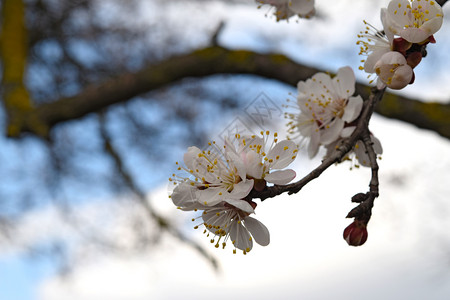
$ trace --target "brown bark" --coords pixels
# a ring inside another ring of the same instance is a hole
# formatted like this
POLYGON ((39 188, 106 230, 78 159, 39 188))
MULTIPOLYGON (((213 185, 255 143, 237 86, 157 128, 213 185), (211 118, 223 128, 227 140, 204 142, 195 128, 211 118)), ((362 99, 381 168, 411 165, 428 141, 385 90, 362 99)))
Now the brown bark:
MULTIPOLYGON (((280 81, 295 86, 299 80, 305 80, 320 70, 299 64, 280 54, 261 54, 244 50, 230 50, 219 47, 209 47, 179 56, 170 58, 154 65, 148 66, 135 73, 125 74, 98 84, 87 87, 77 95, 39 106, 30 112, 20 128, 20 132, 31 132, 41 135, 46 135, 53 126, 59 123, 83 117, 89 113, 96 112, 111 105, 127 101, 134 97, 178 82, 184 78, 195 77, 199 78, 217 74, 251 74, 280 81)), ((420 128, 432 130, 444 137, 450 138, 450 104, 426 103, 387 92, 384 98, 375 109, 379 114, 413 124, 420 128)), ((357 83, 357 91, 364 99, 370 95, 370 87, 357 83)))

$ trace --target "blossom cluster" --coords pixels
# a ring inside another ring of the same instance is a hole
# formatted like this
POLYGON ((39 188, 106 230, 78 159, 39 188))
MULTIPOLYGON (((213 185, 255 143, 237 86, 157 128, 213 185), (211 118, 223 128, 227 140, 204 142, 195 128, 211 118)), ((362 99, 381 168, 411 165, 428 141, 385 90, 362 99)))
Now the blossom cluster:
POLYGON ((268 229, 256 219, 250 216, 258 205, 247 197, 252 190, 260 191, 265 189, 267 184, 286 184, 292 180, 296 174, 292 169, 284 169, 295 160, 298 150, 296 144, 289 140, 279 141, 276 132, 270 144, 269 142, 270 132, 261 132, 261 137, 257 136, 242 137, 236 134, 233 142, 226 138, 223 148, 217 146, 215 142, 209 143, 210 150, 201 150, 196 147, 189 147, 184 156, 184 165, 177 163, 180 175, 173 174, 170 180, 175 186, 170 198, 179 209, 187 211, 203 211, 201 215, 202 222, 193 228, 197 228, 202 225, 205 227, 204 233, 208 236, 212 235, 211 241, 218 249, 221 245, 224 249, 229 240, 233 244, 235 253, 237 248, 243 250, 244 255, 250 251, 253 245, 253 239, 259 244, 264 246, 269 244, 270 238, 268 229))
MULTIPOLYGON (((296 158, 299 145, 306 145, 308 155, 311 159, 318 154, 321 147, 325 150, 324 158, 330 157, 346 138, 354 134, 365 104, 361 96, 355 94, 355 75, 351 67, 342 67, 333 75, 320 72, 308 79, 298 82, 295 103, 286 106, 294 111, 286 113, 289 139, 280 141, 276 132, 271 139, 270 131, 262 132, 257 136, 241 136, 237 133, 232 139, 226 138, 222 148, 212 141, 206 151, 194 146, 189 147, 183 157, 184 163, 177 163, 178 174, 173 174, 169 180, 173 188, 170 198, 180 210, 202 212, 199 216, 191 220, 199 222, 193 228, 204 227, 204 232, 216 248, 225 248, 229 241, 234 246, 233 253, 239 248, 245 254, 252 250, 253 241, 263 246, 270 244, 270 234, 265 225, 253 217, 257 204, 253 199, 258 193, 266 191, 270 185, 286 185, 295 178, 296 174, 292 169, 286 169, 296 158), (299 144, 294 143, 295 138, 299 140, 299 144)), ((430 43, 435 43, 434 34, 440 29, 443 19, 442 8, 433 0, 391 0, 387 8, 381 9, 382 30, 377 29, 365 21, 366 29, 358 34, 361 55, 367 56, 360 69, 377 77, 377 88, 401 89, 414 82, 414 69, 426 54, 426 46, 430 43)), ((255 0, 261 5, 270 5, 277 20, 286 20, 293 16, 308 18, 315 14, 314 0, 255 0)), ((383 151, 380 141, 371 133, 363 137, 366 144, 358 140, 350 151, 339 158, 352 161, 355 166, 372 167, 368 151, 380 155, 383 151), (371 149, 366 149, 368 137, 371 141, 371 149)), ((349 245, 356 246, 364 244, 368 237, 367 228, 368 219, 354 216, 355 221, 346 228, 343 236, 349 245)), ((370 195, 379 194, 372 191, 372 180, 370 195)))
POLYGON ((277 21, 286 20, 293 16, 297 16, 301 18, 309 18, 315 15, 315 11, 314 4, 314 0, 256 0, 256 2, 260 4, 259 9, 263 5, 267 4, 271 6, 275 10, 274 15, 277 21))
POLYGON ((356 43, 360 46, 360 54, 367 56, 361 69, 370 74, 377 74, 377 86, 379 89, 387 87, 394 89, 401 89, 409 84, 413 83, 415 78, 413 69, 418 65, 426 54, 425 48, 428 43, 435 43, 434 35, 440 28, 443 21, 443 14, 442 9, 439 4, 431 0, 391 0, 387 8, 381 9, 381 21, 384 29, 379 30, 364 21, 366 28, 357 37, 361 39, 356 43))
MULTIPOLYGON (((348 137, 352 134, 355 129, 355 121, 360 115, 363 105, 363 100, 360 95, 354 96, 355 88, 355 75, 350 67, 343 67, 338 70, 337 74, 333 79, 329 74, 323 73, 317 73, 311 78, 304 81, 300 81, 297 86, 298 92, 297 100, 294 105, 288 105, 296 111, 285 115, 291 120, 287 123, 288 131, 293 139, 300 137, 302 143, 304 140, 307 144, 308 154, 311 159, 316 155, 321 145, 326 147, 329 153, 336 147, 341 139, 348 137)), ((361 165, 368 166, 368 158, 363 143, 359 142, 355 145, 354 151, 350 155, 355 157, 361 165)), ((377 139, 373 137, 372 141, 378 146, 375 149, 379 155, 382 152, 381 145, 377 139)))

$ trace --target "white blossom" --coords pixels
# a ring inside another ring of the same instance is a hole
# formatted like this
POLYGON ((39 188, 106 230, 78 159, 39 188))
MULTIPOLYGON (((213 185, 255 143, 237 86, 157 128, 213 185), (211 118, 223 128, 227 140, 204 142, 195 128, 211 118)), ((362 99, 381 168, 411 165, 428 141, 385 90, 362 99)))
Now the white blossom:
POLYGON ((431 36, 439 30, 442 25, 443 19, 443 14, 441 6, 437 2, 429 0, 392 0, 389 4, 387 9, 388 17, 388 27, 394 34, 399 36, 412 43, 421 43, 426 41, 431 36))
POLYGON ((275 132, 272 140, 269 144, 269 131, 264 132, 260 131, 261 137, 253 136, 242 137, 239 135, 235 136, 239 141, 238 155, 242 158, 246 171, 247 177, 255 180, 255 189, 260 190, 266 186, 265 182, 282 185, 287 183, 294 179, 296 174, 294 170, 289 169, 281 170, 285 168, 295 160, 298 151, 298 147, 293 141, 287 140, 278 141, 278 134, 275 132), (261 181, 262 186, 258 185, 261 181))
MULTIPOLYGON (((214 234, 214 238, 211 239, 211 243, 215 243, 215 247, 219 247, 220 240, 223 248, 225 248, 227 241, 231 239, 231 243, 245 254, 251 250, 253 246, 253 239, 260 245, 265 246, 270 243, 270 235, 266 226, 253 217, 250 217, 248 213, 230 205, 223 204, 219 204, 214 207, 208 209, 203 212, 202 217, 205 226, 207 230, 214 234)), ((232 250, 235 254, 236 250, 232 250)))
MULTIPOLYGON (((366 148, 363 142, 362 141, 358 141, 355 145, 354 149, 355 157, 361 166, 370 167, 370 160, 366 150, 366 148)), ((370 136, 372 144, 375 154, 380 155, 384 152, 383 151, 381 143, 378 138, 371 134, 370 136)))
POLYGON ((262 5, 266 4, 272 6, 275 10, 274 14, 277 20, 284 20, 296 15, 302 18, 308 18, 312 17, 315 13, 314 0, 255 0, 262 5))
MULTIPOLYGON (((357 167, 361 166, 370 167, 370 160, 366 150, 366 147, 362 141, 358 140, 355 145, 350 152, 346 154, 346 156, 341 160, 347 160, 351 162, 353 166, 357 167)), ((372 134, 370 134, 373 150, 379 159, 383 151, 381 143, 378 138, 377 138, 372 134)), ((340 139, 326 146, 327 151, 324 159, 330 156, 333 151, 339 146, 341 139, 340 139)), ((355 128, 349 128, 346 133, 341 136, 343 138, 349 137, 355 128)))
POLYGON ((236 155, 235 151, 228 151, 225 145, 224 149, 219 148, 214 142, 209 144, 211 149, 207 151, 203 151, 196 147, 189 147, 187 152, 184 155, 184 160, 185 166, 180 165, 177 161, 178 171, 184 171, 185 175, 181 174, 177 175, 173 173, 173 178, 168 179, 176 183, 185 182, 196 188, 196 199, 201 203, 208 206, 213 206, 223 201, 230 202, 241 199, 247 196, 253 187, 253 180, 247 180, 245 168, 243 163, 240 157, 236 155))
POLYGON ((205 227, 204 232, 209 238, 212 234, 211 243, 214 243, 216 248, 223 247, 224 249, 229 239, 235 248, 232 253, 236 253, 236 248, 241 249, 245 255, 253 248, 253 240, 264 247, 270 243, 270 235, 268 230, 265 225, 249 215, 254 213, 255 202, 249 202, 246 200, 233 199, 230 201, 224 201, 212 206, 208 206, 201 203, 197 200, 197 187, 193 186, 187 182, 182 182, 175 187, 170 197, 172 201, 179 209, 187 211, 203 211, 200 217, 191 219, 195 221, 199 218, 203 219, 201 224, 193 226, 196 230, 201 226, 205 227))
POLYGON ((360 45, 360 55, 365 55, 368 57, 366 59, 361 61, 365 65, 359 69, 363 69, 366 73, 375 73, 375 63, 380 59, 382 55, 392 50, 394 38, 394 34, 388 29, 386 17, 387 12, 385 8, 381 8, 380 17, 383 25, 383 29, 379 30, 370 24, 365 21, 363 22, 366 26, 364 31, 361 31, 357 38, 361 39, 357 41, 357 45, 360 45))
POLYGON ((317 154, 320 145, 326 145, 331 143, 338 139, 345 126, 349 124, 357 118, 361 112, 363 101, 360 96, 352 96, 355 90, 355 77, 351 67, 344 67, 339 69, 337 75, 332 79, 329 74, 322 73, 317 73, 310 79, 298 82, 298 96, 295 108, 300 112, 288 114, 288 116, 291 120, 288 124, 288 131, 294 138, 301 136, 308 140, 308 153, 311 158, 317 154))

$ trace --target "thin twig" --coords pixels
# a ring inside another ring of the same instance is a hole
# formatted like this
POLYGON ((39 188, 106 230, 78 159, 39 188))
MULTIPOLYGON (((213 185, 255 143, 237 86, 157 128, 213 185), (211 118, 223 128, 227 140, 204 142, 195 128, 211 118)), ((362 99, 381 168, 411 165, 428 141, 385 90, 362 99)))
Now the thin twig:
POLYGON ((138 202, 143 208, 151 220, 156 220, 157 223, 160 229, 168 232, 177 238, 195 249, 210 262, 217 271, 218 269, 218 263, 215 258, 206 252, 204 248, 194 241, 188 238, 175 228, 163 217, 157 213, 148 201, 146 196, 135 183, 131 174, 126 169, 119 153, 112 144, 110 136, 106 128, 105 123, 106 123, 104 114, 103 112, 99 114, 100 120, 100 133, 103 139, 105 152, 110 155, 114 162, 118 173, 123 179, 125 183, 128 187, 137 197, 138 202))
POLYGON ((385 90, 379 90, 374 88, 369 98, 365 101, 362 113, 358 120, 356 128, 353 133, 349 138, 343 140, 335 151, 330 156, 323 160, 321 164, 307 175, 298 181, 287 185, 275 185, 270 187, 266 187, 264 190, 259 192, 254 190, 250 193, 249 198, 258 198, 262 201, 268 198, 274 197, 286 192, 290 195, 298 192, 308 183, 318 177, 328 168, 335 163, 340 162, 345 156, 355 145, 358 140, 363 140, 363 137, 369 133, 368 127, 369 121, 374 111, 375 106, 382 98, 385 90))

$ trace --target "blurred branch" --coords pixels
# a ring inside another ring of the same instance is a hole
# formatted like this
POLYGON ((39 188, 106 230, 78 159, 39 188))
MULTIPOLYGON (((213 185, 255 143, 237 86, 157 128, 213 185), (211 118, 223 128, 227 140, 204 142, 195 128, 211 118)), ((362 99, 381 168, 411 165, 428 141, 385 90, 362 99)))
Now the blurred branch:
MULTIPOLYGON (((22 129, 20 125, 25 122, 24 118, 32 108, 30 98, 24 84, 24 76, 27 57, 28 53, 27 45, 27 31, 25 25, 25 6, 23 1, 15 0, 4 0, 2 4, 2 19, 0 39, 0 51, 3 68, 2 85, 2 93, 4 104, 8 118, 8 135, 18 135, 22 129)), ((38 128, 37 124, 33 124, 34 128, 38 128)))
POLYGON ((225 22, 223 21, 221 21, 217 27, 214 33, 211 38, 211 42, 212 46, 219 46, 218 40, 219 36, 222 32, 225 26, 225 22))
POLYGON ((100 133, 103 140, 105 152, 111 157, 115 164, 118 173, 123 179, 125 184, 137 197, 139 203, 145 211, 150 220, 156 221, 160 230, 166 231, 183 242, 197 250, 197 251, 211 263, 216 270, 218 269, 218 264, 215 258, 206 252, 204 248, 194 241, 188 238, 175 228, 162 216, 157 213, 151 205, 146 196, 136 184, 131 174, 127 170, 119 153, 114 147, 109 134, 106 128, 106 120, 103 112, 99 114, 100 118, 100 133))
MULTIPOLYGON (((277 80, 293 86, 300 80, 305 80, 321 70, 299 64, 280 54, 261 54, 244 50, 230 50, 219 47, 209 47, 183 55, 174 57, 146 67, 135 73, 127 73, 98 84, 88 86, 81 92, 73 97, 63 98, 51 103, 42 104, 29 114, 18 131, 25 132, 40 133, 29 120, 38 120, 49 128, 59 123, 83 117, 89 113, 96 112, 111 105, 127 101, 135 96, 173 84, 185 78, 194 77, 203 77, 218 74, 250 74, 277 80)), ((376 111, 384 116, 413 124, 420 128, 432 130, 444 137, 450 138, 450 104, 432 103, 426 103, 391 93, 385 93, 385 100, 377 105, 376 111)), ((366 99, 370 96, 370 87, 357 82, 356 92, 366 99)))

